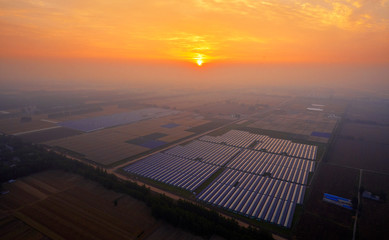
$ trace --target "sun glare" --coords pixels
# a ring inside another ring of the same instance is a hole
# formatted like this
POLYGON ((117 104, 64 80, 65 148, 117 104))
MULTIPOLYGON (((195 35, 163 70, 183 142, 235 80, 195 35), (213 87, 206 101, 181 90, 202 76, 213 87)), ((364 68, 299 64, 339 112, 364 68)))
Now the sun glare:
POLYGON ((202 66, 203 62, 201 59, 198 59, 197 61, 197 65, 200 66, 202 66))

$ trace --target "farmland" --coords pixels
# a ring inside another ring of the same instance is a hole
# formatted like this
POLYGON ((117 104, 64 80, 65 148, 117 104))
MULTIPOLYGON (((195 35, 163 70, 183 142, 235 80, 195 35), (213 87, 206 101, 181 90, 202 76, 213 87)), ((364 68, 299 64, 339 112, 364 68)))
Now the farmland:
POLYGON ((378 202, 370 199, 362 198, 362 206, 360 218, 359 223, 359 232, 360 239, 378 239, 389 234, 389 222, 386 220, 388 219, 389 207, 388 199, 389 195, 389 175, 384 174, 380 174, 368 172, 363 172, 362 179, 362 187, 366 190, 385 198, 383 202, 378 202))
POLYGON ((353 103, 348 110, 345 118, 342 122, 341 129, 338 137, 335 141, 334 147, 329 153, 328 162, 341 165, 386 173, 389 173, 389 164, 386 163, 389 156, 389 150, 388 146, 389 142, 389 128, 384 121, 388 120, 387 116, 387 112, 372 112, 373 108, 378 110, 383 107, 379 104, 368 104, 353 103), (377 122, 372 121, 374 118, 377 122))
POLYGON ((305 207, 304 212, 298 225, 296 228, 296 235, 298 239, 341 239, 348 238, 352 236, 353 217, 354 211, 342 208, 338 206, 327 203, 322 200, 324 193, 329 193, 346 198, 351 199, 357 196, 358 188, 359 172, 358 170, 324 164, 322 163, 317 172, 316 177, 309 191, 309 195, 308 199, 305 203, 305 207), (329 231, 321 231, 316 228, 321 226, 323 226, 323 229, 329 229, 329 231))
POLYGON ((143 203, 130 197, 111 191, 106 190, 95 183, 86 180, 79 176, 60 171, 47 171, 23 178, 5 186, 10 192, 0 198, 0 209, 1 213, 0 236, 4 239, 12 239, 17 236, 29 237, 39 239, 46 237, 57 239, 130 239, 138 238, 145 239, 157 239, 162 236, 166 238, 195 239, 199 238, 172 227, 165 223, 155 220, 151 215, 151 210, 143 203), (9 229, 14 229, 10 234, 9 229), (115 200, 118 206, 114 205, 115 200))
POLYGON ((58 139, 69 137, 81 134, 81 132, 76 130, 61 127, 57 128, 49 129, 35 132, 27 133, 19 136, 26 141, 37 143, 45 142, 58 139))
POLYGON ((57 125, 54 123, 49 122, 40 120, 48 117, 45 115, 37 115, 32 117, 31 121, 25 122, 21 122, 20 117, 18 118, 14 118, 0 119, 0 132, 3 132, 7 134, 15 134, 25 132, 38 130, 40 129, 56 127, 57 125))
POLYGON ((328 118, 328 114, 324 113, 317 112, 313 112, 305 110, 300 112, 290 113, 275 112, 256 121, 248 126, 254 128, 259 128, 289 133, 305 136, 306 140, 321 142, 327 143, 328 138, 312 136, 312 132, 318 132, 327 133, 331 134, 334 128, 336 123, 336 119, 328 118))
POLYGON ((163 134, 158 140, 167 144, 194 134, 186 130, 209 122, 206 120, 193 118, 193 114, 183 112, 176 115, 167 116, 159 118, 150 119, 129 124, 82 134, 45 142, 46 145, 57 146, 81 154, 86 158, 102 165, 109 165, 121 160, 125 159, 150 150, 150 148, 137 144, 131 140, 157 133, 163 134), (172 123, 176 124, 171 129, 164 126, 172 123))

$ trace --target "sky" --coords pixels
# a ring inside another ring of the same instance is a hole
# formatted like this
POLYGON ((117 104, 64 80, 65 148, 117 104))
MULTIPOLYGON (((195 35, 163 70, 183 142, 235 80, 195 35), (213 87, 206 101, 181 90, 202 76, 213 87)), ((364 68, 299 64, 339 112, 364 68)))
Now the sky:
MULTIPOLYGON (((389 0, 269 0, 265 1, 251 0, 108 0, 0 0, 0 68, 4 73, 4 79, 28 78, 28 73, 35 78, 44 77, 43 69, 46 65, 54 72, 65 68, 60 64, 67 64, 67 69, 71 69, 72 62, 80 62, 93 68, 92 63, 126 63, 133 66, 124 76, 131 76, 130 72, 140 64, 147 66, 171 67, 180 71, 197 65, 210 66, 237 66, 257 64, 314 64, 318 65, 333 64, 368 66, 389 65, 389 0), (38 64, 39 73, 32 74, 33 64, 38 64), (25 76, 16 70, 20 68, 29 69, 25 76)), ((80 71, 81 75, 91 70, 80 71)))

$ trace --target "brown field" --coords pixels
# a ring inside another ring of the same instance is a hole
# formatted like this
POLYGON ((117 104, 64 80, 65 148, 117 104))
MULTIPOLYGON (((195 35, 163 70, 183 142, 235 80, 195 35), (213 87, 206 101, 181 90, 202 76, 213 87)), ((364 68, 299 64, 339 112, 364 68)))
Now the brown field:
POLYGON ((54 140, 62 138, 69 137, 81 134, 81 132, 80 131, 67 128, 59 127, 61 128, 56 128, 52 129, 44 130, 37 132, 28 133, 20 135, 20 136, 23 140, 31 142, 38 143, 54 140))
POLYGON ((238 103, 238 104, 255 105, 253 106, 258 105, 264 107, 268 106, 270 107, 275 106, 285 101, 290 99, 289 97, 279 96, 273 96, 261 94, 247 93, 249 94, 243 94, 238 97, 240 98, 232 99, 238 103))
POLYGON ((23 239, 42 239, 46 238, 57 239, 175 239, 199 239, 199 238, 175 228, 165 223, 158 221, 151 216, 151 211, 144 203, 127 196, 105 189, 98 185, 79 176, 61 171, 47 171, 23 178, 4 186, 11 192, 0 197, 0 239, 14 239, 19 236, 23 239), (118 200, 118 205, 114 206, 114 200, 118 200))
POLYGON ((17 218, 13 216, 3 216, 5 217, 0 217, 0 238, 4 240, 22 239, 37 240, 43 239, 47 239, 48 238, 38 231, 17 218))
POLYGON ((316 107, 311 104, 314 104, 325 105, 317 108, 321 108, 325 111, 322 112, 327 114, 332 113, 339 115, 343 114, 347 106, 348 102, 344 100, 333 99, 329 98, 324 98, 320 99, 314 98, 308 98, 296 97, 284 104, 285 105, 281 108, 287 111, 299 111, 304 110, 309 107, 316 107))
POLYGON ((388 162, 389 156, 389 149, 388 144, 369 142, 355 140, 341 139, 337 139, 335 145, 332 150, 330 150, 328 157, 328 162, 342 165, 352 167, 359 168, 376 171, 380 172, 389 173, 389 166, 388 162))
POLYGON ((375 101, 368 102, 370 101, 356 101, 352 103, 350 108, 347 114, 347 118, 354 121, 358 120, 361 121, 369 121, 374 122, 378 124, 389 124, 389 117, 388 106, 387 102, 381 101, 375 101))
POLYGON ((389 236, 389 223, 388 219, 389 211, 389 205, 388 201, 389 193, 389 175, 379 174, 367 172, 363 172, 362 179, 362 185, 366 190, 371 192, 375 194, 379 194, 384 193, 386 196, 386 202, 378 202, 368 199, 362 198, 362 206, 359 221, 359 235, 360 239, 383 239, 387 236, 389 236))
POLYGON ((330 139, 319 137, 311 136, 312 131, 321 132, 332 133, 335 126, 337 120, 332 118, 328 118, 328 114, 320 112, 316 112, 305 110, 307 111, 293 112, 295 113, 278 112, 274 112, 268 115, 261 118, 248 126, 253 128, 257 128, 270 130, 284 132, 301 135, 307 136, 307 140, 308 140, 326 143, 330 139))
POLYGON ((144 106, 135 107, 135 106, 132 108, 121 108, 116 105, 107 105, 109 106, 104 106, 100 107, 104 110, 94 112, 76 115, 68 116, 59 118, 51 119, 54 121, 58 121, 58 122, 74 120, 86 118, 95 117, 101 116, 114 114, 118 113, 127 112, 134 110, 136 110, 140 108, 144 108, 144 106))
POLYGON ((199 106, 197 106, 195 110, 201 113, 206 114, 213 114, 218 115, 216 114, 223 115, 229 115, 237 113, 240 114, 246 114, 255 113, 255 109, 254 107, 251 111, 249 105, 241 104, 235 102, 231 102, 224 101, 220 102, 209 103, 199 106))
POLYGON ((133 156, 151 149, 144 147, 128 143, 126 141, 157 132, 167 134, 167 136, 157 139, 169 143, 194 134, 185 130, 210 122, 207 120, 199 119, 195 118, 193 114, 184 112, 179 114, 160 118, 141 121, 135 123, 97 131, 46 142, 45 144, 61 147, 83 155, 88 159, 104 165, 108 165, 133 156), (181 125, 174 128, 165 128, 160 126, 173 122, 181 125))
POLYGON ((371 142, 381 144, 389 144, 389 127, 379 126, 375 125, 361 124, 349 122, 345 122, 342 128, 341 135, 342 138, 347 139, 367 142, 371 142))
POLYGON ((354 211, 349 210, 323 201, 322 199, 324 193, 328 193, 350 199, 357 197, 359 176, 359 171, 354 169, 347 168, 321 163, 315 179, 312 185, 310 194, 305 206, 305 211, 310 214, 312 214, 336 223, 346 229, 352 229, 354 211))
POLYGON ((335 143, 328 156, 328 162, 336 163, 341 165, 370 170, 387 173, 389 173, 389 164, 387 161, 389 158, 389 127, 365 124, 359 124, 346 121, 343 123, 339 138, 335 140, 335 143))
POLYGON ((53 127, 58 126, 54 123, 46 122, 47 121, 43 121, 40 119, 44 119, 48 116, 44 115, 35 115, 33 116, 32 117, 32 121, 28 122, 21 122, 19 118, 4 119, 0 119, 0 132, 3 132, 7 134, 15 134, 30 131, 53 127))
POLYGON ((295 232, 293 239, 309 240, 313 239, 318 240, 326 240, 330 239, 333 240, 337 240, 352 239, 352 232, 349 227, 345 227, 338 224, 319 215, 309 213, 305 212, 302 216, 299 223, 296 227, 295 232))
POLYGON ((227 97, 222 94, 198 94, 194 95, 190 95, 170 97, 164 97, 151 99, 147 100, 143 100, 142 103, 147 104, 154 105, 158 107, 167 107, 174 108, 178 110, 191 110, 195 109, 199 106, 214 102, 225 100, 226 98, 227 97))
POLYGON ((45 144, 61 147, 83 155, 88 159, 104 165, 107 165, 148 150, 148 148, 146 148, 124 142, 137 136, 118 132, 114 132, 114 128, 79 135, 61 139, 47 142, 45 144))

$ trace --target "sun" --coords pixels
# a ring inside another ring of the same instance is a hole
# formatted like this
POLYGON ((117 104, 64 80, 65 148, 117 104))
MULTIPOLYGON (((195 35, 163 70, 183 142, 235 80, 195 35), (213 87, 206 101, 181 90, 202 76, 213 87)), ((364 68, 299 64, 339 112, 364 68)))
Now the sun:
POLYGON ((198 66, 202 66, 203 62, 203 60, 201 59, 199 59, 196 61, 198 66))

